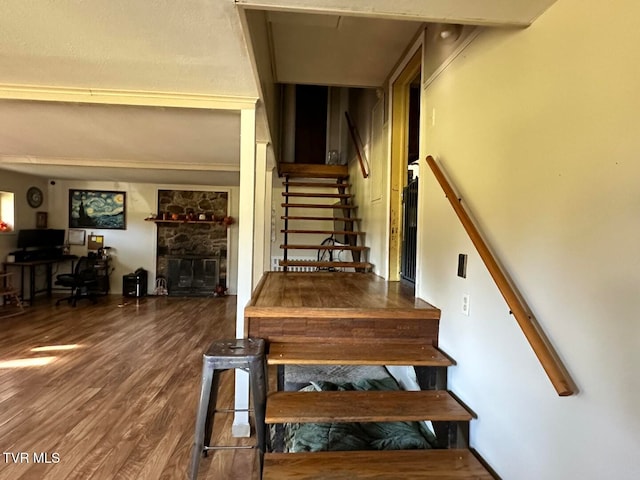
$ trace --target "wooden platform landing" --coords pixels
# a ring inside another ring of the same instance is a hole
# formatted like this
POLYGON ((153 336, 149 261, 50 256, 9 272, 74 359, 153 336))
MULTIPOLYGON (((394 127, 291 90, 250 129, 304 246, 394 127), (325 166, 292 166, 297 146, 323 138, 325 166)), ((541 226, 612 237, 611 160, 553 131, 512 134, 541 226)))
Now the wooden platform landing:
POLYGON ((245 325, 249 336, 262 337, 271 342, 311 342, 326 341, 332 343, 360 343, 385 341, 436 346, 440 310, 424 301, 414 298, 412 292, 396 282, 387 282, 373 274, 337 272, 267 272, 262 278, 245 310, 245 325))

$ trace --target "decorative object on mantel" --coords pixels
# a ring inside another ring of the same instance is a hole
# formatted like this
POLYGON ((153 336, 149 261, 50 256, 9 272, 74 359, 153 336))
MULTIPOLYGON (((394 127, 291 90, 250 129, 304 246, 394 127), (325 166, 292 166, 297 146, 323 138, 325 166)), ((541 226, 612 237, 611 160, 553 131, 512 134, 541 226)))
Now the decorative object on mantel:
POLYGON ((188 223, 219 224, 223 224, 227 227, 235 223, 235 219, 231 216, 227 216, 220 218, 211 215, 208 220, 206 214, 199 214, 198 216, 192 215, 191 217, 183 215, 163 213, 155 216, 151 215, 143 220, 160 224, 179 223, 188 223))

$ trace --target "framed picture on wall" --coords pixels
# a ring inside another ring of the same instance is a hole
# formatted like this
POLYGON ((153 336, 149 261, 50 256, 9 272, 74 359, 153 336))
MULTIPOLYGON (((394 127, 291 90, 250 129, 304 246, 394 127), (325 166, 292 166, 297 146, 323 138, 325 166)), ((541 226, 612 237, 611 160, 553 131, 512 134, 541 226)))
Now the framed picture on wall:
POLYGON ((69 189, 69 228, 121 229, 122 230, 126 229, 126 193, 114 191, 82 190, 77 190, 69 189))
POLYGON ((41 229, 46 229, 48 225, 48 216, 47 212, 37 212, 36 215, 36 228, 41 229))
POLYGON ((86 237, 86 231, 82 230, 69 230, 68 237, 68 243, 71 245, 80 245, 84 246, 86 237))

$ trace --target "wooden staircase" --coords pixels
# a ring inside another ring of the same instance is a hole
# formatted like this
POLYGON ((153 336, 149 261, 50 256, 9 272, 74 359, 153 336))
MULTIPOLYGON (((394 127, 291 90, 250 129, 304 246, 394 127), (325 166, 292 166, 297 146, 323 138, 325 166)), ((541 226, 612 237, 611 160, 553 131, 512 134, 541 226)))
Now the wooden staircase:
POLYGON ((372 265, 363 259, 369 250, 362 243, 365 233, 356 230, 354 224, 360 220, 354 213, 358 208, 353 202, 353 195, 348 193, 348 171, 346 166, 293 164, 280 163, 279 168, 279 175, 284 178, 283 184, 286 190, 282 193, 284 201, 281 205, 284 210, 284 227, 281 231, 284 236, 284 242, 281 246, 283 258, 278 264, 286 271, 299 269, 333 271, 340 269, 352 268, 359 272, 371 271, 372 265), (296 251, 312 252, 313 258, 296 258, 296 251), (291 238, 294 234, 297 238, 304 236, 310 239, 301 243, 291 243, 291 238), (317 224, 317 227, 309 227, 309 224, 317 224), (292 227, 292 223, 303 226, 292 227), (336 224, 345 226, 337 229, 336 224), (345 241, 339 242, 338 237, 345 241))
MULTIPOLYGON (((435 430, 443 433, 442 449, 424 450, 315 452, 293 453, 270 452, 265 455, 263 480, 306 479, 457 479, 489 479, 494 478, 466 444, 466 440, 456 436, 457 430, 468 431, 468 423, 474 416, 446 390, 422 390, 418 391, 376 391, 272 392, 267 396, 266 424, 350 422, 403 422, 429 420, 440 427, 435 430)), ((453 363, 434 347, 422 348, 416 345, 396 344, 381 345, 370 343, 355 345, 306 345, 283 343, 273 343, 268 356, 268 365, 316 364, 327 365, 367 365, 412 364, 441 369, 453 363)))
POLYGON ((269 272, 261 281, 244 313, 248 336, 265 337, 268 342, 267 362, 270 368, 283 369, 291 365, 413 365, 424 390, 412 391, 382 390, 352 391, 284 391, 279 387, 267 395, 266 423, 270 425, 289 423, 343 423, 431 421, 440 448, 413 450, 330 451, 293 453, 270 451, 264 455, 263 480, 420 479, 491 479, 495 477, 468 446, 469 423, 475 416, 446 389, 446 370, 454 362, 437 348, 439 310, 425 302, 414 298, 399 285, 385 282, 370 274, 269 272), (326 298, 329 292, 334 292, 330 299, 326 298))

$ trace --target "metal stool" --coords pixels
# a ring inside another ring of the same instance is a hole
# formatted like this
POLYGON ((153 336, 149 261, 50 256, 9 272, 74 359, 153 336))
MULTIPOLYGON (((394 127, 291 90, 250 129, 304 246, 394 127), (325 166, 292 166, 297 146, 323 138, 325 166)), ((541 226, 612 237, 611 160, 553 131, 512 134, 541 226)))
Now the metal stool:
POLYGON ((259 448, 260 475, 262 471, 262 466, 265 449, 266 364, 264 354, 265 344, 263 339, 250 338, 216 341, 211 345, 203 357, 202 386, 196 422, 194 444, 192 453, 191 472, 191 479, 196 480, 201 456, 206 455, 207 450, 243 448, 259 448), (253 395, 253 409, 256 427, 257 443, 255 447, 209 446, 213 427, 220 373, 229 369, 241 369, 249 372, 250 378, 250 385, 253 395))

